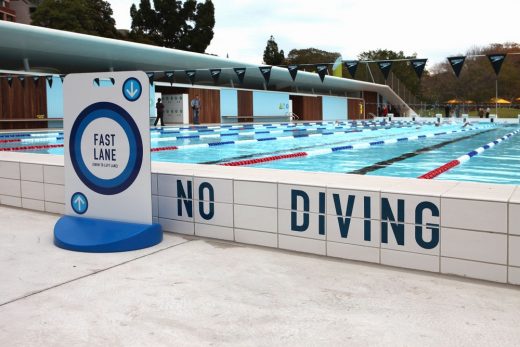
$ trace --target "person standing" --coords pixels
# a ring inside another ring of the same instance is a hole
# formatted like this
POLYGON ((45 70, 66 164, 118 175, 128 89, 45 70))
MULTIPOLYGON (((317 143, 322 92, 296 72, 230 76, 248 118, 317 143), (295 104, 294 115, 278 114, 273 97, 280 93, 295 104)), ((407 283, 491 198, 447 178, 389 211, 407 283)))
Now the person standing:
POLYGON ((479 107, 478 112, 479 118, 483 118, 484 116, 484 111, 483 107, 479 107))
POLYGON ((199 95, 196 95, 194 99, 191 102, 191 107, 193 111, 193 123, 195 124, 199 124, 199 115, 201 103, 199 97, 199 95))
POLYGON ((160 120, 161 126, 164 126, 164 122, 163 118, 164 114, 164 110, 165 106, 164 105, 161 101, 161 98, 158 98, 156 105, 156 119, 154 123, 154 126, 157 126, 158 121, 160 120))
POLYGON ((490 109, 491 108, 487 107, 485 113, 485 118, 489 118, 490 114, 490 109))

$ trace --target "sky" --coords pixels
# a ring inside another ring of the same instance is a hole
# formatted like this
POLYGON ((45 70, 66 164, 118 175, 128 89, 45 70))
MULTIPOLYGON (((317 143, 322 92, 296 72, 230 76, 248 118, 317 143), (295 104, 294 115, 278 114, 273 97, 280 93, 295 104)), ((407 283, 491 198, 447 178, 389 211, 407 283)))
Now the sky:
MULTIPOLYGON (((428 58, 428 67, 445 60, 446 57, 461 54, 476 46, 485 46, 492 43, 520 42, 520 31, 517 24, 520 7, 520 0, 467 1, 457 0, 322 0, 317 1, 297 0, 213 0, 215 7, 215 18, 214 37, 206 52, 248 63, 261 64, 263 52, 270 36, 274 36, 279 48, 284 50, 286 55, 292 49, 302 49, 311 47, 342 54, 343 59, 356 59, 361 52, 379 49, 403 51, 406 56, 417 52, 418 58, 428 58)), ((112 7, 117 28, 129 30, 131 23, 129 10, 132 3, 138 4, 140 0, 108 0, 112 7)))

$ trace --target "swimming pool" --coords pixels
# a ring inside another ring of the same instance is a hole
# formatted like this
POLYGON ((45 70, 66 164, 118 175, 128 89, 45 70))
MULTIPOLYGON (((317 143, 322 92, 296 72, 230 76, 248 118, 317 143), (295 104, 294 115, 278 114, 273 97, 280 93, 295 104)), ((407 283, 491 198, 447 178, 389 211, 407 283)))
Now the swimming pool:
MULTIPOLYGON (((434 179, 512 184, 520 184, 520 174, 517 169, 520 159, 520 137, 516 136, 517 125, 502 125, 475 122, 464 128, 461 122, 447 122, 437 127, 431 122, 414 122, 408 121, 374 122, 329 122, 235 125, 153 128, 151 134, 152 160, 167 162, 209 164, 341 173, 352 173, 366 175, 406 177, 419 177, 451 161, 510 133, 514 133, 502 143, 478 152, 465 162, 438 175, 434 179)), ((0 150, 8 150, 48 154, 63 154, 63 134, 58 131, 31 133, 0 133, 0 150)))

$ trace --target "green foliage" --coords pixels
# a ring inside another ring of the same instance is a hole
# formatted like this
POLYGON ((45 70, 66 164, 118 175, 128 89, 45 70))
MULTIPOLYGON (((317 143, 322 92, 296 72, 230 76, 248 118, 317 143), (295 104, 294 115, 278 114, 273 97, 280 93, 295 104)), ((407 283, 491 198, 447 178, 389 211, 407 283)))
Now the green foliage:
POLYGON ((285 55, 283 50, 279 50, 276 42, 273 36, 271 35, 269 40, 267 42, 266 48, 265 48, 263 56, 263 60, 265 64, 272 65, 280 65, 284 63, 285 59, 285 55))
MULTIPOLYGON (((467 57, 459 78, 456 78, 451 67, 447 61, 436 65, 432 70, 430 75, 423 79, 424 98, 431 103, 441 103, 454 98, 474 101, 477 103, 486 103, 491 98, 495 96, 495 87, 496 75, 487 57, 467 57)), ((508 55, 503 64, 498 80, 498 91, 499 97, 510 99, 520 97, 520 56, 518 55, 508 55)), ((520 45, 516 43, 506 43, 504 44, 492 44, 486 47, 477 47, 468 51, 465 55, 483 55, 497 53, 520 53, 520 45)))
POLYGON ((32 24, 43 27, 111 38, 118 38, 119 36, 115 26, 115 21, 112 17, 113 12, 108 2, 101 0, 43 0, 32 15, 32 24))
POLYGON ((130 13, 132 20, 132 29, 129 36, 131 40, 144 43, 196 52, 203 53, 210 43, 214 35, 213 30, 215 23, 214 10, 214 6, 211 0, 206 0, 200 3, 195 0, 180 1, 162 0, 154 0, 154 9, 151 5, 150 0, 141 0, 138 8, 134 5, 131 6, 130 13))
POLYGON ((342 54, 335 52, 329 52, 321 50, 314 48, 309 48, 305 49, 294 49, 290 51, 287 57, 287 64, 306 64, 329 63, 333 63, 342 54))

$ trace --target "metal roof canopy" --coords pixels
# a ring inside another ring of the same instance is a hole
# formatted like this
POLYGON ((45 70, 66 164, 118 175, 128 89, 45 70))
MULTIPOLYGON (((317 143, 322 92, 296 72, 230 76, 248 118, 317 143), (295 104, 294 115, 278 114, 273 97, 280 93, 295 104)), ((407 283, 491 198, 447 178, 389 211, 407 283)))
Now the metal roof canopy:
MULTIPOLYGON (((218 86, 233 86, 248 89, 264 90, 264 79, 257 65, 209 55, 123 41, 15 23, 0 21, 0 69, 7 70, 39 71, 60 74, 103 71, 123 71, 127 70, 160 71, 203 69, 207 71, 197 71, 196 85, 214 85, 209 70, 213 68, 222 68, 218 86), (247 68, 244 83, 240 84, 233 68, 247 68)), ((299 71, 295 81, 293 81, 287 69, 279 67, 273 67, 269 84, 269 90, 278 91, 292 91, 299 92, 308 91, 325 95, 344 95, 348 93, 364 91, 377 92, 387 99, 391 104, 403 106, 406 114, 414 113, 409 107, 389 86, 330 76, 326 76, 323 83, 317 74, 299 71)), ((175 83, 190 83, 183 72, 175 72, 175 83)), ((165 76, 158 74, 159 79, 165 76)))

